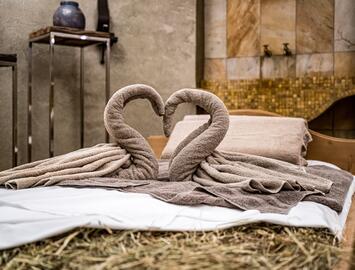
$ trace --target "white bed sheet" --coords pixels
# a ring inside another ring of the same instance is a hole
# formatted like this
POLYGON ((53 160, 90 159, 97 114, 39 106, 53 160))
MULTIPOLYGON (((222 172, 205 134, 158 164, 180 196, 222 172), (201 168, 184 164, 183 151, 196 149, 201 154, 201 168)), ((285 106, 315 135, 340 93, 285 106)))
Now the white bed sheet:
MULTIPOLYGON (((202 205, 198 206, 183 206, 166 203, 146 194, 128 193, 98 188, 45 187, 15 191, 11 190, 0 189, 0 249, 5 249, 36 241, 65 232, 77 227, 86 227, 120 229, 175 231, 196 231, 221 229, 254 222, 267 222, 284 225, 327 228, 339 238, 341 239, 355 188, 355 180, 348 193, 342 213, 338 214, 333 210, 326 206, 312 202, 301 202, 290 210, 287 215, 282 214, 262 213, 256 210, 243 211, 232 209, 202 205)), ((324 163, 311 160, 310 164, 324 164, 324 163)))

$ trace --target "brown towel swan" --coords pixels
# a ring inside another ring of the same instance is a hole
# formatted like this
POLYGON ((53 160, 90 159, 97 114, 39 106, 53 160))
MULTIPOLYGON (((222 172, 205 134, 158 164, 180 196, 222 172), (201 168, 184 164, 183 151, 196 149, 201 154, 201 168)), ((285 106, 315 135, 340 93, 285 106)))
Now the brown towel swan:
POLYGON ((141 84, 136 84, 125 87, 117 91, 110 99, 105 109, 104 117, 105 127, 117 143, 105 144, 101 144, 88 148, 81 149, 67 154, 23 165, 1 172, 0 173, 0 185, 4 185, 8 188, 18 189, 44 185, 44 186, 53 185, 65 180, 77 180, 95 177, 109 176, 126 179, 155 179, 158 174, 158 164, 153 151, 143 136, 124 122, 123 115, 123 110, 126 104, 135 99, 143 98, 149 100, 156 114, 160 116, 164 115, 164 102, 158 93, 151 87, 141 84))
POLYGON ((329 180, 306 172, 302 167, 268 158, 245 154, 221 152, 216 151, 215 149, 223 139, 229 127, 229 116, 228 111, 222 101, 216 96, 206 91, 194 89, 183 89, 174 93, 167 101, 165 106, 164 125, 165 136, 169 136, 172 130, 172 117, 178 105, 182 103, 192 103, 204 109, 210 116, 210 120, 187 136, 178 146, 175 150, 170 162, 169 177, 171 181, 185 181, 192 180, 204 186, 222 185, 232 187, 239 187, 248 192, 266 193, 277 193, 283 190, 297 190, 316 191, 324 193, 328 193, 332 184, 329 180))

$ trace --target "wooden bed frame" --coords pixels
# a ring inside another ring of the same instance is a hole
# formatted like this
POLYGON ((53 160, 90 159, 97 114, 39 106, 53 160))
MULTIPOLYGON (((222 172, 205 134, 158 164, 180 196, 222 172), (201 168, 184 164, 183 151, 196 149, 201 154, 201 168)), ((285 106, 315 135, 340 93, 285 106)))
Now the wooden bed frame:
MULTIPOLYGON (((308 159, 325 161, 336 165, 343 169, 348 171, 355 175, 355 139, 349 139, 337 138, 329 136, 310 130, 313 140, 308 146, 307 154, 306 158, 308 159)), ((350 262, 355 261, 354 253, 355 249, 355 204, 353 202, 347 219, 342 246, 345 251, 341 259, 334 269, 344 270, 353 269, 350 262)), ((168 139, 164 136, 149 136, 148 141, 159 159, 168 139)), ((266 116, 273 116, 278 117, 278 114, 270 112, 258 110, 231 110, 229 115, 243 115, 266 116)))

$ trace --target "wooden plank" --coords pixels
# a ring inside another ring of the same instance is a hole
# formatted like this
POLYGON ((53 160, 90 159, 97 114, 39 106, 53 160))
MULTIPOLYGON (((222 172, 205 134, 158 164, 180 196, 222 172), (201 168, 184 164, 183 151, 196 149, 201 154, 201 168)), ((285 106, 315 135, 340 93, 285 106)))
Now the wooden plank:
POLYGON ((306 159, 310 159, 319 160, 331 163, 336 165, 343 169, 355 174, 355 139, 349 139, 337 138, 329 136, 310 130, 313 140, 308 147, 306 159))

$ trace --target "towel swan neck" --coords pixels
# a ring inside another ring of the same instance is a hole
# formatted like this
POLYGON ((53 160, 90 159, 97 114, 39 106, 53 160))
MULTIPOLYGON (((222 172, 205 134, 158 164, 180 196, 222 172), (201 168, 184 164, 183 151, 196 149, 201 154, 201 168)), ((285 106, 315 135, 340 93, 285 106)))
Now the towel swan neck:
POLYGON ((161 97, 156 90, 149 86, 142 84, 134 84, 122 88, 115 92, 105 107, 104 116, 104 122, 107 132, 112 136, 119 146, 126 150, 131 156, 131 160, 132 164, 127 168, 123 169, 116 173, 117 176, 121 178, 134 179, 152 179, 158 176, 158 162, 151 147, 142 135, 136 130, 128 125, 124 122, 123 111, 126 104, 135 99, 147 99, 151 104, 153 109, 157 115, 162 116, 164 115, 164 103, 161 97))
POLYGON ((186 88, 176 92, 166 101, 165 110, 165 114, 163 118, 164 133, 168 138, 171 134, 173 121, 173 116, 179 104, 186 103, 192 103, 204 109, 210 116, 209 121, 198 128, 188 135, 177 147, 170 161, 169 176, 171 181, 187 181, 192 180, 192 175, 202 161, 214 152, 216 148, 226 135, 229 125, 229 113, 223 102, 215 95, 206 91, 186 88))

